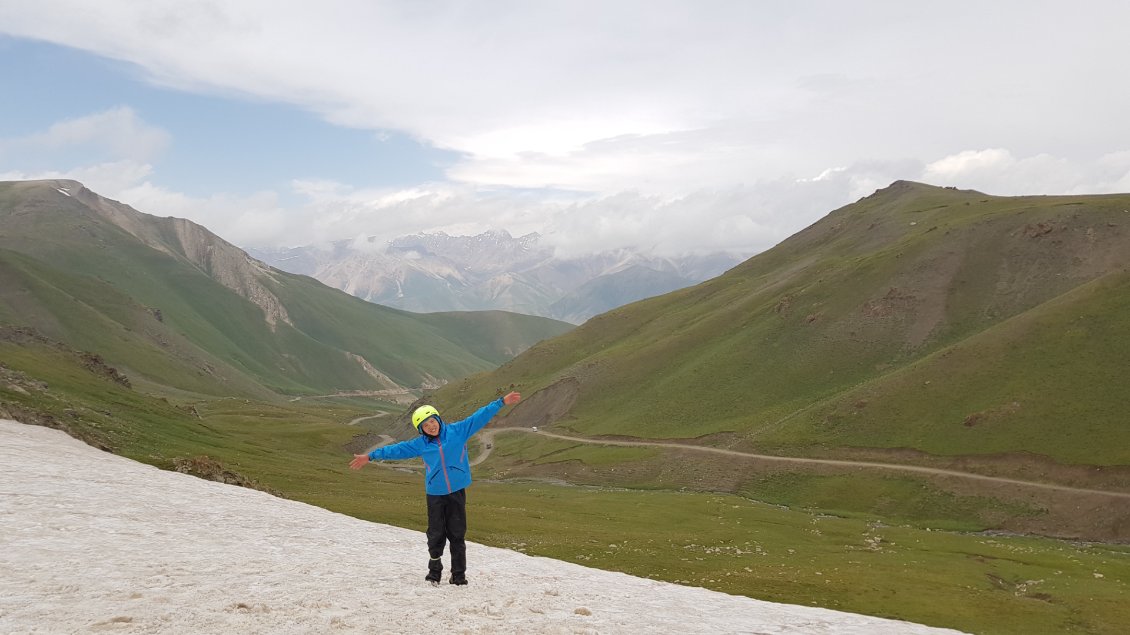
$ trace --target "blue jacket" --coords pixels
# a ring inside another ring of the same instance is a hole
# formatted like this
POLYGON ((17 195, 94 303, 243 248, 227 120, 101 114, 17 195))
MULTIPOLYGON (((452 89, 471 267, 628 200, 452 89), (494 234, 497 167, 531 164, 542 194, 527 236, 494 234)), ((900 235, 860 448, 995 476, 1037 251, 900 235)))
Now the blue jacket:
POLYGON ((425 485, 427 494, 438 495, 449 494, 465 488, 472 483, 466 445, 470 437, 485 426, 504 404, 501 398, 482 407, 469 417, 461 421, 449 424, 441 423, 437 438, 430 438, 423 434, 414 439, 375 449, 368 456, 370 461, 403 459, 422 457, 425 464, 425 485))

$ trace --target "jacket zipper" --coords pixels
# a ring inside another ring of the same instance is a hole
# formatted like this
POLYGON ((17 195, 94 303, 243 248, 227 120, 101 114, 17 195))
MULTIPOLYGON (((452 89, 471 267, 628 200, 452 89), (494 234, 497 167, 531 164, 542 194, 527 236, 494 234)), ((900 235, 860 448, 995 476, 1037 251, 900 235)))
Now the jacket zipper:
POLYGON ((444 452, 443 449, 443 444, 439 442, 439 449, 441 462, 441 466, 449 494, 452 492, 451 487, 446 465, 444 452))

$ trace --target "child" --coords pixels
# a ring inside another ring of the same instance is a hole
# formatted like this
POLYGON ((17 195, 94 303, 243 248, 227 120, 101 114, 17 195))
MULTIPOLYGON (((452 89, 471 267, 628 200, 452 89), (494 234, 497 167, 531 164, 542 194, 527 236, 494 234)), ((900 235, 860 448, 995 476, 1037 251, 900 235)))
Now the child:
POLYGON ((434 584, 439 584, 443 567, 441 559, 446 541, 451 543, 451 584, 467 585, 465 548, 466 516, 466 497, 465 488, 472 483, 465 442, 475 433, 484 427, 503 406, 518 403, 521 398, 519 393, 511 392, 481 408, 468 418, 452 424, 445 424, 434 407, 427 405, 417 408, 412 414, 412 423, 422 436, 414 439, 375 449, 371 453, 355 455, 350 464, 351 469, 359 469, 371 461, 423 457, 425 465, 425 486, 427 497, 428 521, 427 535, 430 558, 426 580, 434 584))

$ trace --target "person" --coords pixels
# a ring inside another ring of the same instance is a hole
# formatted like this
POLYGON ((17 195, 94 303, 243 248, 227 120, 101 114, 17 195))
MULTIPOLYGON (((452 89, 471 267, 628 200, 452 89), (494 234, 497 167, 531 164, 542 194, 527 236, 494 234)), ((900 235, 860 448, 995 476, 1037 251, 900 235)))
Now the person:
POLYGON ((482 407, 469 417, 459 422, 449 424, 442 421, 437 410, 429 405, 419 406, 412 414, 412 424, 420 433, 420 437, 372 450, 367 454, 355 454, 350 464, 351 469, 357 470, 375 460, 395 460, 422 457, 425 465, 425 488, 427 499, 428 520, 427 539, 430 559, 425 579, 434 584, 440 583, 443 567, 441 558, 446 543, 450 542, 451 574, 449 582, 455 585, 466 585, 466 489, 472 482, 466 444, 469 438, 484 427, 504 406, 518 403, 522 397, 516 392, 511 392, 482 407))

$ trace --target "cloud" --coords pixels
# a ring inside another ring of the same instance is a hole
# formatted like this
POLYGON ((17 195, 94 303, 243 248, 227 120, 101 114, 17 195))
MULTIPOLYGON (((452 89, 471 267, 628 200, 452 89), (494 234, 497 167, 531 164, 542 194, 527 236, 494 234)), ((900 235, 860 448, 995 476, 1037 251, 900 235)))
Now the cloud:
POLYGON ((112 194, 101 190, 97 193, 128 203, 140 211, 157 216, 186 218, 204 226, 226 240, 238 245, 277 244, 302 231, 293 221, 295 210, 289 210, 279 205, 279 195, 268 190, 245 196, 218 194, 207 197, 192 197, 160 187, 148 181, 131 184, 112 194))
POLYGON ((631 246, 668 253, 724 249, 748 254, 767 248, 832 210, 901 178, 977 189, 994 195, 1130 191, 1130 83, 1116 81, 1130 52, 1123 25, 1130 23, 1130 3, 1094 2, 1084 12, 1073 6, 1012 1, 949 3, 944 11, 891 2, 770 5, 750 2, 714 3, 709 12, 690 2, 663 0, 570 3, 326 0, 315 5, 264 0, 129 1, 45 0, 0 4, 0 32, 56 43, 133 64, 151 84, 183 91, 290 104, 337 124, 385 135, 392 131, 455 153, 444 180, 379 190, 322 173, 313 162, 306 179, 283 176, 252 194, 189 197, 157 178, 160 157, 173 140, 125 106, 58 123, 35 134, 0 141, 0 160, 17 154, 42 159, 8 175, 69 177, 149 213, 188 217, 240 245, 306 244, 369 235, 384 239, 421 231, 469 233, 495 228, 521 234, 537 230, 564 254, 631 246))
POLYGON ((1043 154, 1017 159, 1008 149, 969 150, 945 157, 927 165, 921 178, 927 182, 954 185, 1001 195, 1091 193, 1116 192, 1119 177, 1127 173, 1119 170, 1118 154, 1104 156, 1092 162, 1082 162, 1043 154))
POLYGON ((24 171, 16 170, 0 172, 0 180, 32 180, 65 179, 79 181, 91 190, 112 198, 118 198, 138 184, 143 182, 153 171, 151 165, 132 161, 119 161, 82 166, 67 170, 24 171))
POLYGON ((669 196, 778 178, 806 178, 834 165, 950 156, 971 148, 1009 148, 1019 156, 1071 157, 1077 161, 1120 150, 1110 140, 1130 138, 1130 82, 1113 82, 1130 51, 1122 26, 1130 21, 1130 4, 1095 1, 1084 12, 1073 6, 1019 2, 949 4, 944 11, 879 1, 862 7, 832 3, 769 6, 762 3, 715 3, 710 11, 676 0, 627 0, 615 3, 467 3, 450 0, 426 4, 341 0, 281 5, 270 1, 105 0, 95 9, 82 0, 46 0, 0 6, 0 32, 53 42, 136 64, 152 83, 197 92, 243 95, 301 106, 337 124, 369 130, 396 130, 463 157, 448 172, 453 181, 483 186, 567 188, 604 195, 630 190, 669 196), (992 46, 961 46, 953 39, 958 32, 963 42, 992 42, 992 46))
POLYGON ((423 231, 464 235, 502 228, 517 236, 536 231, 563 257, 627 247, 664 255, 726 251, 745 256, 763 251, 835 210, 899 179, 976 189, 995 195, 1065 192, 1098 193, 1130 190, 1130 151, 1111 153, 1089 163, 1042 155, 1017 158, 1010 150, 998 149, 961 151, 926 163, 913 160, 861 162, 824 169, 812 177, 765 179, 747 184, 702 189, 675 197, 630 191, 606 196, 576 196, 548 190, 516 191, 452 183, 433 183, 398 189, 367 189, 329 180, 295 180, 286 191, 265 190, 246 196, 223 194, 195 198, 152 184, 150 165, 127 162, 99 164, 64 172, 0 174, 1 179, 69 178, 84 182, 91 189, 153 215, 187 217, 241 247, 312 245, 361 236, 360 246, 377 247, 396 237, 423 231))
POLYGON ((94 155, 110 160, 123 160, 140 163, 148 162, 160 154, 170 143, 170 136, 164 130, 146 123, 131 108, 123 106, 55 123, 45 131, 11 139, 0 139, 0 157, 19 155, 19 159, 26 161, 29 155, 43 155, 62 158, 65 162, 69 157, 94 155))
POLYGON ((969 150, 945 157, 933 162, 926 166, 925 174, 927 178, 946 180, 965 177, 980 172, 993 172, 997 173, 1017 163, 1010 152, 1003 149, 988 149, 977 151, 969 150))

